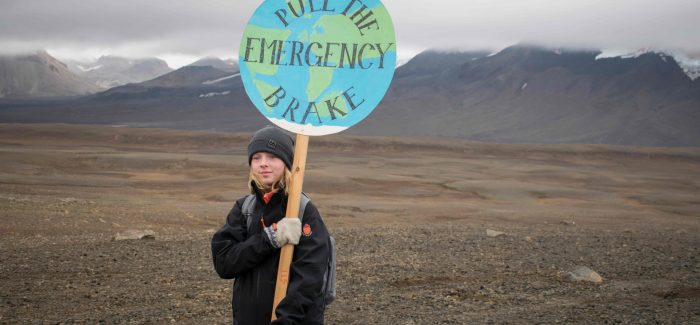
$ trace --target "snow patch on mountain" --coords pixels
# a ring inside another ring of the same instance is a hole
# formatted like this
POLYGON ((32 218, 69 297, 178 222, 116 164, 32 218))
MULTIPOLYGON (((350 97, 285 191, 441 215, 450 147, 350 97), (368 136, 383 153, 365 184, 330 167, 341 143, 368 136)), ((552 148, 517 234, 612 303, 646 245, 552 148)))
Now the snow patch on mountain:
POLYGON ((81 65, 77 65, 77 66, 81 71, 86 72, 97 70, 103 67, 103 65, 99 65, 92 67, 87 67, 87 68, 81 65))
POLYGON ((597 57, 596 55, 596 60, 610 58, 617 58, 628 59, 637 58, 642 55, 650 52, 654 52, 653 50, 649 49, 633 50, 635 51, 616 49, 609 49, 607 50, 603 50, 597 57))
POLYGON ((669 62, 669 58, 675 61, 690 79, 694 80, 700 78, 700 58, 693 58, 678 51, 666 51, 651 49, 642 49, 633 51, 627 50, 603 50, 596 58, 595 60, 609 58, 618 58, 627 59, 636 58, 644 54, 651 53, 655 53, 665 62, 669 62))
POLYGON ((219 83, 219 82, 234 78, 241 75, 239 74, 241 73, 237 73, 232 75, 226 76, 218 79, 210 80, 203 81, 202 84, 207 85, 216 84, 214 83, 219 83))
POLYGON ((700 58, 692 58, 684 54, 674 54, 675 59, 686 74, 693 80, 700 78, 700 58))
POLYGON ((223 96, 227 95, 231 93, 231 91, 226 91, 222 92, 213 92, 199 95, 199 98, 208 98, 218 96, 223 96))

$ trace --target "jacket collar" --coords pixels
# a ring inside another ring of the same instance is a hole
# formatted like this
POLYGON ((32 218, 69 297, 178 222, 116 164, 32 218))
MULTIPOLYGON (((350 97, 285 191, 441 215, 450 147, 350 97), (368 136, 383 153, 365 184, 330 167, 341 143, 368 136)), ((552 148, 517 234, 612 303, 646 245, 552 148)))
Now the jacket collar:
MULTIPOLYGON (((280 204, 280 202, 285 203, 287 198, 284 187, 281 187, 272 197, 270 201, 267 205, 273 205, 280 204)), ((258 189, 255 185, 255 183, 251 181, 251 185, 252 191, 259 203, 263 206, 265 205, 263 198, 264 193, 258 189)))

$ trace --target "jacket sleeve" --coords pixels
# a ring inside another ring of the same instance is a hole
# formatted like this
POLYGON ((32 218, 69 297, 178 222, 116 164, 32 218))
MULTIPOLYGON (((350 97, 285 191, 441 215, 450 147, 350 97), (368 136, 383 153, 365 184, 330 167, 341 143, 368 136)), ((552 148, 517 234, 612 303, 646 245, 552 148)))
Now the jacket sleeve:
POLYGON ((260 234, 247 234, 247 227, 245 218, 242 216, 241 209, 242 200, 238 200, 227 216, 225 225, 219 230, 214 235, 211 242, 212 254, 214 267, 219 276, 224 279, 231 279, 239 276, 245 273, 259 264, 269 255, 275 251, 267 236, 260 234))
POLYGON ((277 319, 271 324, 300 324, 306 316, 307 311, 311 309, 318 299, 323 299, 321 293, 329 256, 330 257, 329 234, 315 206, 310 202, 305 209, 302 225, 310 225, 311 235, 303 234, 299 243, 295 248, 290 273, 290 280, 286 297, 281 301, 276 310, 277 319))

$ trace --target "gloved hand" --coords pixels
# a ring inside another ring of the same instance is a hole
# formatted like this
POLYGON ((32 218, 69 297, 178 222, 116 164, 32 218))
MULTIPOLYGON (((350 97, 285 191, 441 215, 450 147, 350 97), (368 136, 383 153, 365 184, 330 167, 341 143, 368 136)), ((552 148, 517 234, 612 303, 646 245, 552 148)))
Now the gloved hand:
POLYGON ((281 247, 287 244, 297 245, 300 239, 302 230, 301 221, 297 218, 285 218, 277 223, 276 227, 275 236, 277 241, 281 247))

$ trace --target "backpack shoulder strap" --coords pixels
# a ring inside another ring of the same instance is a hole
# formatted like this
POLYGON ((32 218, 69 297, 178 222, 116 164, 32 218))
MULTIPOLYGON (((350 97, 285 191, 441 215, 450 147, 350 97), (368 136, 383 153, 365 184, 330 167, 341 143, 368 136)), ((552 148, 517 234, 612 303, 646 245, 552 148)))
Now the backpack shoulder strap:
MULTIPOLYGON (((256 203, 254 194, 249 194, 245 199, 241 208, 242 214, 246 220, 246 226, 248 230, 253 220, 253 211, 256 203)), ((310 200, 306 194, 302 192, 299 210, 298 218, 302 221, 304 216, 305 209, 310 200)))
POLYGON ((310 201, 310 200, 306 194, 307 193, 302 192, 300 204, 299 213, 298 218, 299 218, 302 223, 306 206, 310 201))
POLYGON ((252 216, 255 204, 255 196, 254 194, 250 194, 248 195, 247 195, 243 203, 241 210, 243 217, 246 218, 246 228, 248 231, 252 223, 253 216, 252 216))

